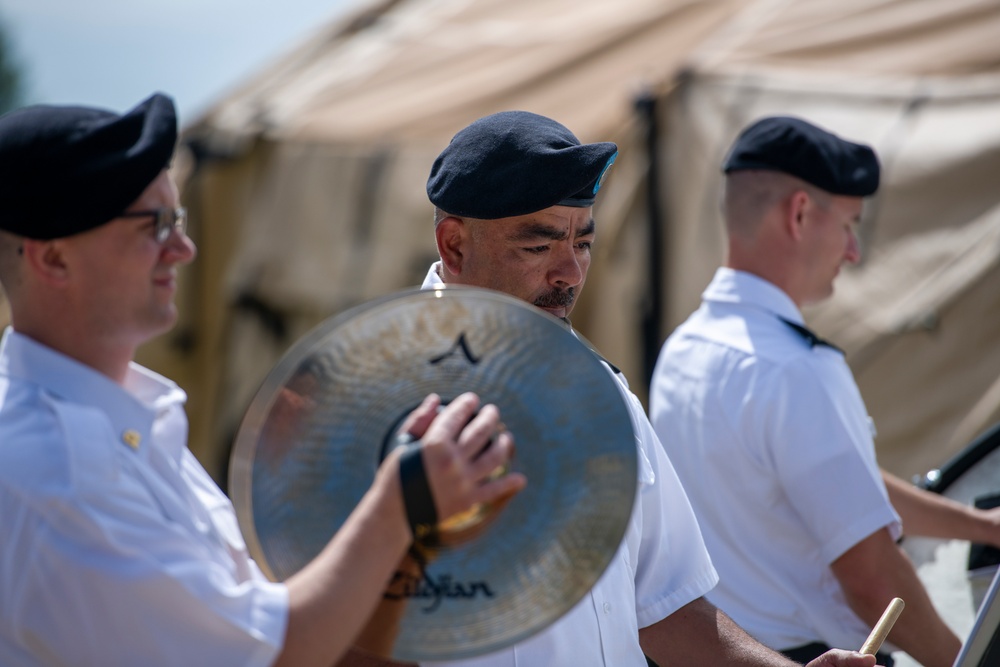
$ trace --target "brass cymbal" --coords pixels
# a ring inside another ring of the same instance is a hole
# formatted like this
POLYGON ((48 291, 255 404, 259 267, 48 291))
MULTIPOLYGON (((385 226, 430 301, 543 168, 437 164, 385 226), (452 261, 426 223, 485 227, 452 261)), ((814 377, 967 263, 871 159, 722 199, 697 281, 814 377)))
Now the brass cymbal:
POLYGON ((527 475, 528 486, 501 509, 485 508, 467 525, 443 530, 439 544, 415 549, 416 559, 405 560, 358 646, 398 661, 450 660, 481 655, 520 642, 556 621, 589 591, 614 557, 627 527, 636 492, 637 452, 630 416, 615 379, 595 354, 560 321, 521 300, 486 289, 442 286, 438 289, 407 291, 369 302, 324 322, 293 346, 270 373, 247 411, 237 435, 231 463, 230 486, 240 525, 253 556, 270 577, 284 581, 318 555, 370 487, 379 463, 394 443, 401 422, 431 391, 447 402, 466 390, 499 407, 502 420, 515 439, 516 455, 510 467, 527 475))

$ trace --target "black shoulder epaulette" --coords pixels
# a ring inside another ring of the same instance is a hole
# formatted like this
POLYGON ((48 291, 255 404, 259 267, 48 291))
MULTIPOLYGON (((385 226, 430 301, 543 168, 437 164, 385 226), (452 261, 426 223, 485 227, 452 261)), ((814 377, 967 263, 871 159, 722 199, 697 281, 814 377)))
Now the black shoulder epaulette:
POLYGON ((821 338, 804 326, 788 320, 784 318, 778 318, 787 325, 809 343, 810 347, 825 346, 844 354, 843 350, 837 346, 821 338))

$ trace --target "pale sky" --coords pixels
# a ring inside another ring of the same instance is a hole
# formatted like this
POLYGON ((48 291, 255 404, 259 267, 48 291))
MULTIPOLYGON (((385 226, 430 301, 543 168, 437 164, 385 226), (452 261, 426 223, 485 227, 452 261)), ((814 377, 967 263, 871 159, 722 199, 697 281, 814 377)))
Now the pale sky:
POLYGON ((182 125, 257 70, 351 8, 368 2, 364 0, 0 0, 0 17, 23 73, 27 103, 86 104, 123 112, 157 90, 169 93, 176 100, 182 125))

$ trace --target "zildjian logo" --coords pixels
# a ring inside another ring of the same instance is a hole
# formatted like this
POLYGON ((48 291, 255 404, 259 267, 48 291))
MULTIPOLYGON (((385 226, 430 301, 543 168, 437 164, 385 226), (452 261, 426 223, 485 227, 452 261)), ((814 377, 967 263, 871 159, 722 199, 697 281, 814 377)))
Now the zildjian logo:
POLYGON ((471 364, 476 365, 480 361, 481 357, 477 357, 471 352, 464 331, 448 351, 441 355, 430 359, 430 364, 435 365, 454 355, 460 351, 471 364))
POLYGON ((485 597, 492 598, 496 596, 486 581, 468 582, 464 584, 452 580, 451 574, 441 574, 436 581, 427 575, 426 570, 422 568, 419 576, 400 572, 396 572, 390 585, 384 596, 388 600, 400 600, 406 598, 419 598, 429 600, 429 604, 421 609, 425 613, 431 613, 439 607, 443 598, 473 599, 480 593, 485 597))

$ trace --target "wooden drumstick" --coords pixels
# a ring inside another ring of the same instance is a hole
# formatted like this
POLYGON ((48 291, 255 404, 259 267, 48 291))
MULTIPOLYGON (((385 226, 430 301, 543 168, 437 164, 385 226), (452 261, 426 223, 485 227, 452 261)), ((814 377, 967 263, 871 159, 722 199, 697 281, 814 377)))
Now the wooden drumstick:
POLYGON ((878 651, 882 644, 904 607, 904 601, 897 597, 890 602, 880 619, 874 627, 861 649, 859 653, 873 655, 878 651))

